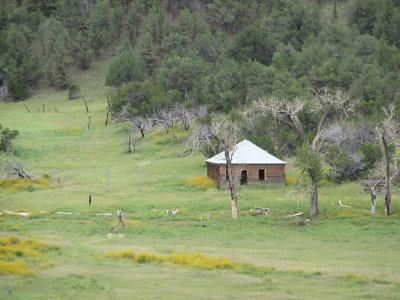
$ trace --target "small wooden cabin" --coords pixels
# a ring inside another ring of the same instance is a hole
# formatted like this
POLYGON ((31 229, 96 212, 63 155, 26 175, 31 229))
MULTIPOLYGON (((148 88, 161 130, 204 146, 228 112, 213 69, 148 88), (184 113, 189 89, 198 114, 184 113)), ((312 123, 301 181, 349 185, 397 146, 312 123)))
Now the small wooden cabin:
MULTIPOLYGON (((287 163, 280 160, 254 144, 247 140, 243 140, 242 142, 238 143, 230 153, 232 160, 232 171, 233 177, 237 184, 257 183, 268 184, 285 185, 285 167, 287 163)), ((228 182, 226 167, 226 162, 224 152, 222 152, 206 160, 207 166, 207 173, 208 177, 215 180, 220 187, 225 186, 228 182)))

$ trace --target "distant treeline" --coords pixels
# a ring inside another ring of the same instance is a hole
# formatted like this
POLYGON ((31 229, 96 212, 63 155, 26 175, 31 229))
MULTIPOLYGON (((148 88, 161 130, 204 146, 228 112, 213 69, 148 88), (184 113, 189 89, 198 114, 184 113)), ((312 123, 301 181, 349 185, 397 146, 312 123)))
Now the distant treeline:
POLYGON ((31 88, 43 83, 58 88, 68 88, 73 82, 69 72, 76 68, 87 69, 96 58, 114 56, 105 83, 117 87, 122 86, 113 102, 114 113, 128 104, 133 113, 148 114, 156 107, 171 107, 178 102, 193 106, 206 105, 210 111, 230 112, 259 97, 296 98, 308 98, 311 89, 317 90, 323 87, 346 90, 352 97, 360 99, 359 112, 365 115, 373 114, 380 107, 400 100, 399 73, 400 59, 400 0, 313 1, 309 0, 244 0, 240 1, 220 0, 171 1, 144 0, 0 0, 0 75, 7 74, 10 96, 15 100, 26 99, 31 88))

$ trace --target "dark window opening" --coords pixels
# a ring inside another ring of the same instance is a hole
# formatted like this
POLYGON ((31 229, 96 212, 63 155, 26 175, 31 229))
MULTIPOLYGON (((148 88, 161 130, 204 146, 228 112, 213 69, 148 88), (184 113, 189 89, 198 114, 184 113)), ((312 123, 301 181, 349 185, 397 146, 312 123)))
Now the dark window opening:
POLYGON ((247 170, 243 170, 241 173, 241 181, 240 179, 241 185, 243 185, 247 183, 247 170))
POLYGON ((259 169, 259 179, 260 181, 264 181, 265 179, 265 170, 263 169, 259 169))

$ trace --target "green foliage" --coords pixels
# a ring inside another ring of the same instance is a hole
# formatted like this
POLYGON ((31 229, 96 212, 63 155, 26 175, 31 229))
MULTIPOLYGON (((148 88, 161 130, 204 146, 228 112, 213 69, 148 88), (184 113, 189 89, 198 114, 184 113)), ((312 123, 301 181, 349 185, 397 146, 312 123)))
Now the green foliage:
POLYGON ((214 156, 219 153, 220 147, 220 143, 217 139, 213 138, 211 138, 209 142, 210 143, 204 143, 201 149, 201 153, 207 158, 213 157, 214 156))
POLYGON ((16 72, 14 72, 9 76, 8 86, 11 98, 15 100, 22 100, 26 99, 29 95, 29 91, 27 87, 26 83, 22 77, 16 72))
POLYGON ((71 42, 69 33, 62 23, 53 17, 51 17, 44 23, 38 29, 41 38, 40 45, 41 45, 40 50, 44 67, 44 74, 47 80, 50 85, 59 88, 66 88, 69 84, 70 77, 69 72, 69 68, 73 62, 68 50, 71 42))
POLYGON ((322 170, 322 160, 320 154, 312 149, 310 145, 305 144, 300 148, 298 149, 297 154, 296 161, 296 165, 301 169, 307 172, 312 181, 318 183, 322 178, 323 173, 322 170))
POLYGON ((79 85, 75 84, 71 84, 73 85, 70 85, 69 89, 68 98, 70 100, 74 99, 79 98, 80 94, 80 89, 79 85))
POLYGON ((111 99, 111 112, 116 116, 122 111, 123 107, 126 107, 131 115, 138 115, 145 116, 151 113, 152 109, 152 104, 151 100, 154 92, 150 83, 148 82, 130 82, 124 86, 120 87, 117 91, 115 95, 111 99))
POLYGON ((254 133, 247 137, 247 139, 268 152, 273 155, 277 155, 275 153, 274 144, 270 136, 269 135, 261 136, 258 135, 254 133))
POLYGON ((3 128, 3 127, 0 123, 0 152, 9 152, 13 150, 13 139, 20 133, 16 130, 11 130, 8 128, 7 127, 3 128))
POLYGON ((136 54, 133 51, 129 50, 125 51, 113 59, 110 65, 109 70, 107 74, 105 83, 107 86, 111 86, 116 87, 128 82, 137 81, 142 81, 146 79, 147 73, 147 67, 144 61, 140 55, 136 54))
POLYGON ((379 6, 379 2, 372 0, 355 0, 352 5, 350 21, 354 24, 356 24, 361 34, 367 33, 372 34, 374 28, 374 24, 376 20, 376 14, 380 5, 379 6))
POLYGON ((374 144, 367 143, 359 146, 358 151, 361 152, 362 156, 362 161, 366 166, 367 170, 371 168, 378 162, 382 159, 382 155, 379 146, 374 144))
POLYGON ((351 156, 350 153, 345 150, 340 149, 340 147, 336 145, 328 147, 325 157, 326 162, 331 166, 330 178, 336 181, 339 181, 347 179, 353 180, 357 178, 360 174, 360 173, 366 169, 366 166, 358 156, 354 157, 351 156))
POLYGON ((48 84, 57 88, 66 88, 70 85, 71 71, 75 68, 88 69, 93 61, 99 57, 106 58, 119 52, 111 64, 106 84, 115 87, 130 81, 143 81, 147 76, 157 94, 155 102, 174 102, 186 100, 193 105, 206 104, 211 111, 227 112, 260 97, 271 96, 282 98, 309 97, 309 88, 318 89, 324 87, 343 89, 361 101, 358 110, 365 115, 378 114, 382 105, 386 105, 395 98, 400 75, 399 35, 400 31, 400 6, 395 0, 375 1, 268 1, 227 2, 223 0, 205 1, 181 1, 164 3, 159 1, 121 1, 103 0, 84 2, 78 0, 26 1, 0 1, 0 58, 2 66, 10 72, 10 96, 16 100, 26 99, 30 87, 36 88, 41 76, 48 84), (343 14, 344 6, 349 13, 343 14))
POLYGON ((177 55, 170 56, 172 57, 167 57, 164 63, 160 69, 160 75, 165 78, 165 84, 168 89, 178 89, 181 93, 181 97, 180 101, 188 101, 189 93, 193 87, 194 83, 202 73, 202 66, 203 62, 199 58, 181 57, 177 55))
POLYGON ((252 24, 241 31, 237 34, 235 40, 231 46, 229 50, 232 57, 239 61, 255 60, 265 65, 269 65, 271 62, 273 54, 275 51, 275 44, 276 42, 270 34, 266 29, 264 24, 252 24))
POLYGON ((218 72, 210 74, 207 78, 207 83, 206 98, 211 99, 210 105, 214 111, 228 112, 233 109, 245 104, 245 97, 246 93, 245 86, 245 79, 239 64, 232 60, 227 60, 220 64, 219 66, 218 72))
POLYGON ((162 44, 164 39, 168 36, 169 30, 169 25, 166 17, 166 13, 162 6, 158 3, 151 8, 140 29, 140 34, 137 40, 136 49, 141 55, 145 61, 150 70, 154 70, 160 65, 161 59, 162 44))

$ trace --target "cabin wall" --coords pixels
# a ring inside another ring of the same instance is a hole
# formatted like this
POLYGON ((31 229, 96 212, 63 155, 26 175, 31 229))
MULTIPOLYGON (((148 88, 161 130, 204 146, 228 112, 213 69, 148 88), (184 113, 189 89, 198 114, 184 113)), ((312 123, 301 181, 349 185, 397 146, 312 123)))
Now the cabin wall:
MULTIPOLYGON (((258 165, 252 165, 232 165, 232 170, 234 179, 238 185, 241 183, 241 177, 242 171, 247 171, 247 183, 251 184, 254 183, 264 184, 285 185, 285 164, 279 165, 266 165, 262 164, 258 165)), ((208 172, 208 177, 209 177, 217 181, 219 186, 223 186, 227 185, 226 170, 226 165, 218 165, 207 163, 208 172)))
POLYGON ((215 164, 207 163, 207 176, 212 179, 216 181, 217 181, 218 185, 220 185, 220 166, 215 164))

